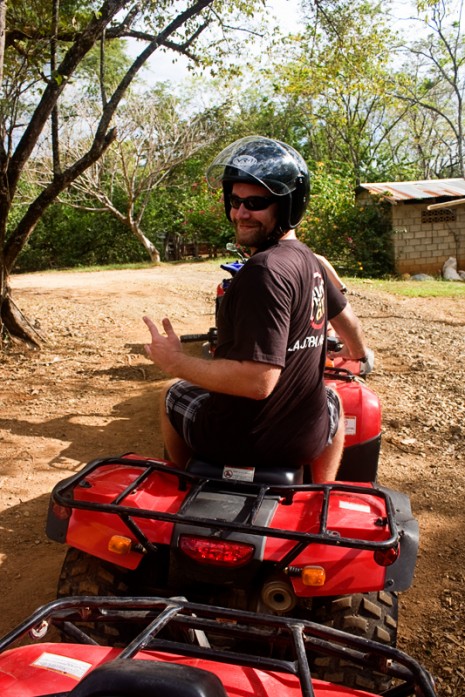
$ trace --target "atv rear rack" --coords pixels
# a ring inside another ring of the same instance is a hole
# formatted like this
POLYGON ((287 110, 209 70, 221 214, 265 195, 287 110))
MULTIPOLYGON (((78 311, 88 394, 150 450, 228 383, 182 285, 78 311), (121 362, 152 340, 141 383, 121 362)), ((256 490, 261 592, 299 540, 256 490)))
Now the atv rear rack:
MULTIPOLYGON (((163 461, 152 459, 138 459, 127 456, 120 456, 94 460, 84 467, 82 471, 57 484, 53 490, 51 500, 51 509, 57 504, 62 507, 118 515, 144 548, 150 550, 153 546, 137 523, 137 519, 146 519, 213 529, 220 531, 238 531, 249 535, 290 540, 296 543, 293 548, 280 565, 284 568, 310 544, 319 543, 326 545, 376 551, 384 551, 398 546, 403 533, 399 530, 392 501, 387 491, 379 487, 337 483, 326 484, 273 485, 209 478, 177 469, 163 461), (368 540, 341 536, 338 532, 327 528, 330 500, 332 496, 343 493, 365 495, 379 499, 385 504, 386 516, 378 519, 375 524, 386 529, 386 540, 368 540), (298 492, 321 492, 322 498, 318 532, 305 532, 267 527, 255 523, 265 497, 274 497, 284 505, 290 505, 298 492), (137 508, 123 502, 152 475, 157 472, 177 478, 179 491, 187 492, 177 513, 137 508), (228 490, 250 497, 251 502, 246 518, 240 522, 189 515, 189 507, 203 491, 228 490), (99 469, 109 465, 118 465, 140 469, 140 473, 131 484, 110 503, 90 502, 75 497, 75 489, 92 487, 89 477, 99 469)), ((61 542, 65 541, 68 521, 60 521, 49 515, 47 533, 51 538, 61 542)))
MULTIPOLYGON (((2 652, 12 649, 25 635, 36 641, 43 641, 51 628, 56 627, 73 643, 95 646, 97 642, 86 633, 86 628, 101 623, 137 623, 137 635, 121 651, 117 661, 134 659, 141 650, 144 660, 150 660, 150 651, 180 655, 218 663, 242 666, 264 671, 294 675, 299 680, 302 697, 315 697, 315 692, 309 662, 316 656, 340 657, 360 668, 361 672, 374 671, 395 679, 395 686, 383 693, 384 697, 436 697, 432 676, 413 659, 398 649, 307 621, 191 603, 182 598, 133 597, 117 598, 88 596, 59 599, 41 607, 0 640, 0 662, 2 652), (209 632, 227 639, 234 638, 234 646, 254 646, 254 651, 249 653, 228 649, 217 650, 211 647, 207 638, 209 632), (266 656, 257 651, 269 641, 277 642, 283 659, 266 656), (181 636, 191 638, 187 641, 177 639, 181 636)), ((161 660, 153 655, 152 660, 161 660)))

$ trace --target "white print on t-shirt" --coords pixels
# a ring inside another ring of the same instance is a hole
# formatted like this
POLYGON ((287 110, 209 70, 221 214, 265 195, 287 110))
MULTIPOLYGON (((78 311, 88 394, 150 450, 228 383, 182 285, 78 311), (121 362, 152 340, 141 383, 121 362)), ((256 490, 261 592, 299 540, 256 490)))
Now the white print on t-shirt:
POLYGON ((325 321, 325 287, 323 278, 319 272, 315 272, 313 276, 315 284, 312 291, 311 308, 311 327, 314 329, 321 329, 325 321))
POLYGON ((303 349, 310 348, 318 348, 322 346, 324 342, 324 335, 318 336, 308 336, 301 340, 296 341, 295 344, 287 349, 290 352, 303 349))

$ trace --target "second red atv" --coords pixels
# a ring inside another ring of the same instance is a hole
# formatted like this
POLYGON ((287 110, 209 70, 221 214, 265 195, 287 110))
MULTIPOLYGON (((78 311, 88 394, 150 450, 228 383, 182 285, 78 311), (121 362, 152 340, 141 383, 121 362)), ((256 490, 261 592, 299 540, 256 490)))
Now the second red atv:
POLYGON ((395 686, 384 697, 436 697, 431 676, 416 662, 398 650, 302 620, 255 614, 188 603, 179 599, 145 598, 120 599, 84 597, 61 599, 40 608, 0 641, 0 694, 4 697, 155 697, 372 697, 372 693, 319 680, 312 673, 309 663, 315 657, 350 661, 360 677, 367 676, 373 671, 381 671, 395 686), (136 623, 140 631, 129 644, 117 649, 92 640, 99 626, 130 625, 136 623), (232 650, 218 650, 211 646, 207 637, 211 633, 236 647, 232 650), (264 646, 264 636, 279 648, 279 656, 270 657, 256 649, 264 646), (66 643, 53 643, 53 628, 66 636, 66 643), (28 635, 29 645, 23 645, 28 635))

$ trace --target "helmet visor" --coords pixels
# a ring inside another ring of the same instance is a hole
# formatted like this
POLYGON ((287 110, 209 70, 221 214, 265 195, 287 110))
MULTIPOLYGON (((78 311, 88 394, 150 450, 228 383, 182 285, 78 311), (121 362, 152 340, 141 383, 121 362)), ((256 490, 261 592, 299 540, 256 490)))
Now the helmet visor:
POLYGON ((259 136, 248 136, 233 143, 220 152, 209 167, 206 174, 208 183, 214 189, 221 187, 224 181, 241 181, 258 184, 264 187, 276 196, 286 196, 296 189, 296 179, 306 168, 305 162, 298 153, 278 141, 259 136))

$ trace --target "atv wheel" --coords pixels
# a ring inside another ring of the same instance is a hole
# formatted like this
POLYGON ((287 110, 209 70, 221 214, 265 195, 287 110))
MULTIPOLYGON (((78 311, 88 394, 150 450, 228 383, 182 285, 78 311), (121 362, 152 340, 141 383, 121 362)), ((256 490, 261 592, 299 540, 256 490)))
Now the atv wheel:
MULTIPOLYGON (((129 595, 131 572, 126 569, 99 559, 74 548, 70 548, 67 552, 62 567, 57 590, 57 597, 78 596, 88 595, 93 596, 122 596, 129 595)), ((95 625, 90 623, 84 623, 83 628, 89 636, 99 643, 114 646, 124 644, 128 639, 128 627, 121 624, 99 622, 95 625)), ((66 640, 66 633, 64 629, 61 636, 66 640)))
MULTIPOLYGON (((321 624, 394 647, 396 646, 397 633, 398 605, 397 593, 383 591, 377 592, 319 599, 313 602, 312 620, 321 624)), ((331 682, 380 694, 390 687, 390 679, 380 673, 363 670, 347 661, 334 657, 317 657, 312 659, 312 674, 316 677, 331 682)))

